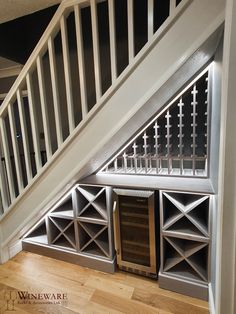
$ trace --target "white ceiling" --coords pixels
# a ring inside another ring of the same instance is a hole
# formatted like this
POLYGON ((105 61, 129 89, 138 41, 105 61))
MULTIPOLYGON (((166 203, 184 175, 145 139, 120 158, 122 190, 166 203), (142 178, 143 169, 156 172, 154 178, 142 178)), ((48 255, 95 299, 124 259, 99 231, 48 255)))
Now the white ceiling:
POLYGON ((22 16, 29 14, 56 4, 60 3, 62 0, 0 0, 0 23, 4 23, 5 22, 16 18, 22 16))
POLYGON ((19 64, 15 62, 2 57, 0 57, 0 69, 4 69, 19 65, 19 64))

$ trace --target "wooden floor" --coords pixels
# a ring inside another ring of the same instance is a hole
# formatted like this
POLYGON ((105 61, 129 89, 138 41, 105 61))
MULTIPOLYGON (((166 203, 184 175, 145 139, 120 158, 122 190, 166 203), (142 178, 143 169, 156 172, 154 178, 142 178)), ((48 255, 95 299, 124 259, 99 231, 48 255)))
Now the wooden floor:
POLYGON ((14 313, 19 314, 28 313, 32 314, 41 313, 45 314, 76 313, 102 314, 109 313, 147 314, 152 313, 166 314, 170 313, 181 314, 204 314, 209 313, 207 303, 203 301, 177 294, 159 288, 156 281, 138 276, 122 272, 118 272, 112 275, 103 273, 60 261, 27 252, 21 252, 14 258, 5 264, 0 266, 0 313, 14 313), (25 301, 25 304, 18 304, 22 302, 19 298, 19 291, 28 291, 28 293, 33 294, 36 299, 25 301), (50 297, 54 294, 57 300, 49 301, 46 300, 45 294, 50 297), (63 292, 68 301, 61 301, 63 292), (15 312, 6 310, 7 305, 9 310, 14 306, 15 312))

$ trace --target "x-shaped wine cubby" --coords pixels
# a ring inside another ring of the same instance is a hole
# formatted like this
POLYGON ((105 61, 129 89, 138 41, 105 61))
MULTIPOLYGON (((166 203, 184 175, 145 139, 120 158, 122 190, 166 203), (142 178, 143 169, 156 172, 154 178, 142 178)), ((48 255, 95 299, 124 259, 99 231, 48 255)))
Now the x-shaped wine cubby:
POLYGON ((209 276, 210 244, 210 196, 190 193, 160 191, 160 214, 161 236, 161 266, 159 274, 159 281, 160 287, 166 288, 187 294, 198 296, 202 298, 207 298, 209 276))
POLYGON ((112 224, 111 199, 112 189, 108 187, 89 185, 76 185, 67 195, 54 205, 44 217, 23 239, 23 246, 37 252, 36 244, 45 255, 53 256, 51 249, 56 257, 64 260, 68 260, 84 266, 89 266, 96 269, 114 272, 114 252, 112 224))

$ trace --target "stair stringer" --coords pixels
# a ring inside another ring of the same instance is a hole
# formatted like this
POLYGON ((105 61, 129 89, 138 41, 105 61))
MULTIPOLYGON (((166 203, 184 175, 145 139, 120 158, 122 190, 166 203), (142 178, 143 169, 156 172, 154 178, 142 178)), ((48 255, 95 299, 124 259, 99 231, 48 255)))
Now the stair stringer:
MULTIPOLYGON (((167 82, 223 22, 224 18, 224 1, 210 0, 206 2, 194 1, 155 46, 151 48, 140 62, 105 103, 100 105, 100 110, 87 124, 77 128, 61 150, 57 152, 49 165, 43 168, 31 185, 27 187, 21 197, 14 202, 7 212, 0 218, 1 262, 3 263, 13 256, 21 249, 20 238, 30 226, 36 222, 50 206, 53 199, 58 195, 70 189, 76 181, 86 175, 90 174, 100 166, 107 158, 111 157, 111 151, 104 152, 105 145, 112 142, 115 135, 122 131, 123 126, 127 127, 129 119, 133 129, 135 120, 131 119, 137 113, 141 113, 148 99, 157 112, 162 103, 154 103, 151 97, 167 82)), ((189 68, 194 72, 210 59, 209 51, 204 51, 206 47, 196 53, 191 61, 193 66, 189 68)), ((169 99, 180 88, 182 83, 188 80, 186 73, 181 77, 181 70, 174 90, 171 86, 171 95, 165 94, 166 99, 162 99, 163 103, 169 99)), ((145 109, 145 119, 151 116, 151 112, 145 109)), ((124 139, 124 133, 121 140, 125 142, 129 138, 130 132, 124 139)), ((188 75, 192 74, 190 70, 188 75)))

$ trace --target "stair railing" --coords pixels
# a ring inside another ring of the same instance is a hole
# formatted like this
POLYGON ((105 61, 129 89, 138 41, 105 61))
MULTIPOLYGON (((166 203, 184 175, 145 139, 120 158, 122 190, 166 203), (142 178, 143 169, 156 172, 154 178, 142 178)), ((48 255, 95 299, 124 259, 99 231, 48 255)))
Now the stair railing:
POLYGON ((160 39, 191 0, 173 0, 165 1, 165 5, 159 8, 161 1, 147 0, 143 1, 123 0, 91 1, 75 0, 65 0, 61 4, 43 35, 2 104, 0 108, 0 138, 1 142, 0 153, 0 177, 1 211, 3 215, 7 214, 23 193, 28 190, 41 174, 66 146, 70 140, 87 122, 99 109, 131 72, 134 67, 138 64, 156 42, 160 39), (144 16, 145 39, 138 43, 137 36, 137 28, 136 5, 142 3, 145 9, 144 16), (122 3, 124 11, 120 16, 126 16, 127 30, 120 44, 118 38, 122 29, 119 24, 119 7, 122 3), (109 52, 103 55, 103 50, 100 25, 108 25, 108 37, 109 52), (77 62, 72 63, 71 46, 71 31, 68 35, 68 26, 73 24, 76 45, 74 54, 77 58, 77 62), (104 62, 108 64, 108 83, 104 88, 104 81, 103 68, 104 62), (126 51, 125 57, 126 61, 118 61, 122 49, 126 51), (73 82, 75 67, 77 67, 78 83, 73 82), (90 35, 92 51, 86 45, 90 35), (94 92, 90 93, 90 81, 94 83, 94 92), (88 54, 94 60, 88 65, 88 54), (90 74, 90 67, 94 69, 90 74), (102 6, 105 11, 100 11, 102 6))

